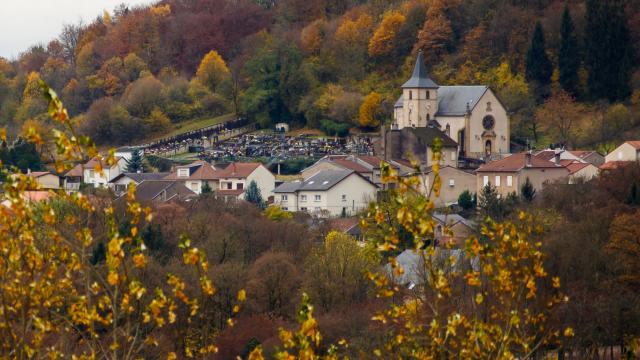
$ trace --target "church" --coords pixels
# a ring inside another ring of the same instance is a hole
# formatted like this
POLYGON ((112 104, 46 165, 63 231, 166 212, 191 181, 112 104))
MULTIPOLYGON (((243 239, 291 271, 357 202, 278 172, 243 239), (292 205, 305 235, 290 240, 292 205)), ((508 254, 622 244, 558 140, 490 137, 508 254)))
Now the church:
MULTIPOLYGON (((486 161, 490 159, 502 157, 510 152, 510 128, 509 119, 506 109, 488 86, 439 86, 428 76, 422 52, 419 52, 411 78, 402 85, 402 94, 395 104, 393 117, 390 132, 407 133, 409 129, 432 128, 442 132, 457 144, 457 155, 461 157, 478 159, 486 161)), ((394 141, 389 141, 389 146, 394 147, 392 143, 398 141, 403 142, 403 136, 397 133, 394 141)))

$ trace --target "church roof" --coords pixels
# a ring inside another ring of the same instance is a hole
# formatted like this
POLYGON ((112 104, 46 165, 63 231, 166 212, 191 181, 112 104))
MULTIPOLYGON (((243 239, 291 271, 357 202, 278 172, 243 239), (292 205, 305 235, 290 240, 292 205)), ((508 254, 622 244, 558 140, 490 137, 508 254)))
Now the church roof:
POLYGON ((438 88, 438 86, 433 80, 429 78, 426 68, 422 51, 421 50, 418 54, 412 76, 408 81, 403 84, 402 88, 438 88))
POLYGON ((467 111, 467 102, 468 104, 468 109, 473 109, 479 100, 486 91, 488 87, 484 86, 440 86, 437 93, 438 101, 438 111, 436 115, 445 116, 464 116, 467 111))
POLYGON ((408 127, 401 130, 411 132, 418 138, 423 141, 426 145, 431 146, 434 142, 436 138, 440 138, 442 141, 442 147, 457 147, 457 143, 442 131, 438 129, 429 127, 411 128, 408 127))

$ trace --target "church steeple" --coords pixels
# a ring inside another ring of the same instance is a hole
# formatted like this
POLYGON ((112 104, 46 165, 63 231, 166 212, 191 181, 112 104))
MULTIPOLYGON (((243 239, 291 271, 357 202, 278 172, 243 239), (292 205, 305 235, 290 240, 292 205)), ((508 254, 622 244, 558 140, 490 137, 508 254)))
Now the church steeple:
POLYGON ((437 89, 438 85, 428 76, 424 60, 423 52, 419 50, 416 62, 411 78, 403 84, 402 88, 428 88, 437 89))

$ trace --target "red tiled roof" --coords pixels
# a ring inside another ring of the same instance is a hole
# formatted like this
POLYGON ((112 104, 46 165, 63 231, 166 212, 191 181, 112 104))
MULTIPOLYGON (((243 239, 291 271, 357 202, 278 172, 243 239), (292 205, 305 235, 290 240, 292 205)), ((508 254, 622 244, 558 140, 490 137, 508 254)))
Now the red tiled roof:
POLYGON ((555 154, 555 150, 544 150, 537 152, 534 156, 545 160, 550 161, 554 158, 555 154))
POLYGON ((640 140, 635 140, 637 141, 626 141, 626 143, 630 144, 632 146, 636 149, 640 150, 640 140))
POLYGON ((359 159, 367 163, 375 168, 379 168, 381 164, 382 160, 383 159, 377 156, 358 156, 358 160, 359 159))
MULTIPOLYGON (((483 164, 476 172, 515 172, 519 171, 526 166, 526 157, 527 153, 516 153, 506 158, 485 164, 483 164)), ((563 168, 558 166, 552 162, 533 155, 531 157, 531 165, 526 168, 563 168)))
POLYGON ((577 157, 581 159, 583 159, 596 152, 593 150, 574 150, 572 151, 568 151, 572 154, 577 157))
POLYGON ((224 169, 216 171, 215 176, 216 179, 225 178, 246 178, 252 174, 258 167, 262 165, 261 163, 253 162, 241 163, 231 163, 224 169))
POLYGON ((329 225, 330 229, 335 230, 342 232, 346 232, 348 231, 359 224, 359 219, 356 217, 352 217, 350 218, 339 218, 333 219, 329 221, 329 225))
POLYGON ((212 165, 205 161, 199 160, 188 165, 176 167, 176 171, 168 175, 163 179, 168 180, 182 180, 186 179, 191 180, 210 180, 217 179, 216 174, 216 169, 212 165), (191 168, 198 167, 189 177, 178 177, 177 173, 178 171, 177 169, 191 168))
POLYGON ((82 177, 83 175, 83 169, 82 164, 79 164, 67 172, 64 176, 67 177, 82 177))
POLYGON ((331 161, 337 164, 346 169, 355 171, 359 173, 371 173, 371 170, 370 170, 362 165, 361 165, 354 161, 345 159, 334 159, 331 161))
POLYGON ((605 163, 600 166, 600 169, 605 170, 611 170, 626 166, 627 165, 634 162, 630 161, 610 161, 605 163))
POLYGON ((589 163, 572 160, 561 160, 561 164, 569 171, 569 174, 573 174, 592 164, 589 163))

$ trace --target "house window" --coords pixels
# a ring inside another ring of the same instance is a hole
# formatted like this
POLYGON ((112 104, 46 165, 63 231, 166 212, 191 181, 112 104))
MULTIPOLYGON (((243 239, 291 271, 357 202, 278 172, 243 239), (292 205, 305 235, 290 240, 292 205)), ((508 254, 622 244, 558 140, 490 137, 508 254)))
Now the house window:
POLYGON ((485 186, 486 187, 489 183, 489 177, 487 176, 483 176, 483 186, 485 186))
POLYGON ((282 195, 281 198, 282 201, 284 202, 288 201, 288 196, 286 195, 282 195))
POLYGON ((178 177, 188 177, 189 175, 189 169, 178 169, 178 177))
POLYGON ((230 183, 225 184, 227 185, 227 189, 230 190, 232 189, 232 183, 228 182, 230 183))
POLYGON ((499 176, 495 176, 495 186, 498 187, 500 186, 501 182, 501 177, 499 176))
POLYGON ((288 211, 288 208, 286 207, 282 207, 282 210, 287 211, 288 211))
MULTIPOLYGON (((301 195, 300 197, 300 201, 302 202, 306 202, 307 200, 307 195, 301 195)), ((306 211, 306 208, 305 209, 306 211)))
POLYGON ((307 210, 307 208, 306 207, 302 207, 301 206, 300 211, 306 212, 307 210))
POLYGON ((94 178, 95 176, 95 171, 93 170, 89 170, 89 178, 94 178))
POLYGON ((412 92, 410 89, 409 94, 409 100, 412 100, 412 92))
POLYGON ((451 161, 455 161, 456 159, 456 153, 457 152, 453 151, 450 153, 451 159, 451 161))
POLYGON ((455 185, 455 180, 453 179, 449 179, 449 185, 450 187, 454 187, 455 185))
POLYGON ((317 202, 321 201, 321 195, 315 195, 315 199, 313 199, 317 202))
POLYGON ((315 207, 314 210, 316 212, 320 212, 321 210, 321 208, 319 207, 315 207))
POLYGON ((236 185, 238 190, 242 190, 243 189, 243 185, 245 184, 242 183, 237 183, 237 185, 236 185))
POLYGON ((512 176, 507 176, 507 185, 508 187, 512 187, 513 183, 512 185, 512 180, 513 180, 512 176))
POLYGON ((342 198, 341 196, 343 202, 347 200, 347 195, 346 194, 342 194, 342 198))
POLYGON ((426 94, 426 99, 430 99, 430 93, 427 89, 425 96, 426 94))
POLYGON ((191 185, 191 189, 194 191, 198 191, 199 186, 197 185, 200 185, 196 182, 192 182, 191 185))

